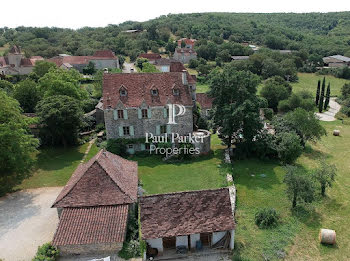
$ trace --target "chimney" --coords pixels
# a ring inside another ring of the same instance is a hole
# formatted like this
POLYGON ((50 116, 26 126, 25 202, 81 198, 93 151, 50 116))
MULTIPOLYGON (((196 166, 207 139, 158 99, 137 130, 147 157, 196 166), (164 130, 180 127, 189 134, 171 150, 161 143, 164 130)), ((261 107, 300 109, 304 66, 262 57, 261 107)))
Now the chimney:
POLYGON ((134 73, 134 68, 130 68, 130 73, 134 73))
POLYGON ((187 85, 188 84, 187 77, 187 71, 186 70, 182 70, 182 81, 183 85, 187 85))

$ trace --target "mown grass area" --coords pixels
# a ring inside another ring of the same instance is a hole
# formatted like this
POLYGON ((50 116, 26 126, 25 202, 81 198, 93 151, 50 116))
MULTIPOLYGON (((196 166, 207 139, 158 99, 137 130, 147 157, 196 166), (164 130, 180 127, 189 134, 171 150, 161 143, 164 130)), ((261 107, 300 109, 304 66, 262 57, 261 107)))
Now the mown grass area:
POLYGON ((236 237, 236 255, 240 255, 243 260, 276 260, 284 258, 288 260, 350 260, 350 218, 350 197, 350 178, 348 174, 350 153, 350 126, 341 124, 339 120, 335 122, 323 123, 328 135, 322 138, 320 142, 308 145, 306 150, 296 163, 308 173, 316 164, 318 159, 325 157, 330 162, 336 164, 338 173, 334 186, 328 190, 326 198, 320 198, 312 205, 302 205, 293 211, 285 193, 285 186, 283 182, 284 170, 282 166, 273 161, 249 160, 235 161, 233 170, 237 192, 237 207, 236 218, 237 222, 236 237), (257 210, 266 206, 276 208, 281 216, 281 223, 278 227, 266 230, 257 228, 254 221, 254 217, 257 210), (324 246, 319 243, 318 235, 320 228, 328 228, 337 230, 337 246, 324 246), (340 137, 333 136, 332 132, 335 128, 340 129, 342 133, 340 137))
MULTIPOLYGON (((36 161, 35 168, 30 178, 24 180, 20 186, 18 186, 18 189, 23 189, 44 187, 61 186, 65 185, 80 162, 83 159, 84 153, 89 143, 83 144, 85 145, 75 147, 67 148, 66 149, 61 147, 57 148, 43 148, 35 155, 36 161)), ((96 154, 98 150, 97 146, 94 143, 90 151, 87 156, 86 161, 92 157, 96 154)))
POLYGON ((136 156, 129 158, 138 162, 139 168, 139 177, 147 194, 155 194, 180 191, 194 190, 209 189, 223 187, 227 185, 226 178, 226 174, 228 170, 226 165, 222 164, 223 152, 223 147, 217 135, 212 135, 212 147, 213 153, 206 156, 201 156, 195 159, 176 163, 167 163, 162 160, 160 156, 148 156, 146 157, 136 156))
POLYGON ((205 84, 197 83, 196 88, 196 93, 204 93, 208 92, 210 87, 209 88, 209 84, 205 84))
POLYGON ((306 90, 316 95, 316 92, 318 80, 323 80, 323 77, 326 77, 326 83, 328 86, 328 82, 330 82, 331 86, 331 96, 338 96, 340 95, 342 86, 346 83, 350 83, 350 80, 341 79, 330 75, 322 76, 324 75, 317 75, 313 73, 298 73, 298 75, 299 81, 296 83, 292 83, 293 88, 293 92, 298 92, 304 90, 306 90))

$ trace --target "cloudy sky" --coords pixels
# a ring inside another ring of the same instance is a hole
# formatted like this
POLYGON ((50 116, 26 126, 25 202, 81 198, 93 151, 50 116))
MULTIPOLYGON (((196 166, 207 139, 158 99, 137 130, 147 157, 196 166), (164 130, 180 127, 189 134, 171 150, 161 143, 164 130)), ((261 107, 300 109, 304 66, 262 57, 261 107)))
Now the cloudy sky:
POLYGON ((283 0, 215 0, 189 1, 149 0, 98 0, 100 1, 83 0, 18 0, 14 1, 4 0, 1 5, 0 27, 35 26, 52 26, 70 28, 79 28, 85 26, 93 26, 91 27, 105 26, 109 24, 118 24, 127 20, 140 21, 144 21, 171 13, 216 12, 261 12, 265 13, 270 12, 319 12, 350 11, 350 0, 334 0, 330 1, 318 0, 295 0, 291 1, 283 0))

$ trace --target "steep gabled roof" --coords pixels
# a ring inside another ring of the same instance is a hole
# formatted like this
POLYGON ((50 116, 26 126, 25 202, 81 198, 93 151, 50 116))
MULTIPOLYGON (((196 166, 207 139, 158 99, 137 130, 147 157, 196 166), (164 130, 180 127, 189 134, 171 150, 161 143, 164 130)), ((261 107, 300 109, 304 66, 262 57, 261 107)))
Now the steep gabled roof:
POLYGON ((161 58, 160 54, 154 53, 143 53, 138 56, 140 58, 145 58, 149 60, 156 60, 161 58))
POLYGON ((181 104, 187 106, 192 106, 193 104, 189 88, 188 86, 183 84, 182 79, 182 72, 169 72, 165 73, 140 73, 118 74, 104 74, 103 83, 103 97, 104 109, 115 108, 118 102, 122 102, 126 107, 140 107, 144 102, 149 106, 166 106, 169 102, 175 104, 181 104), (181 94, 177 96, 173 95, 172 89, 175 83, 181 94), (121 97, 119 92, 123 85, 127 90, 127 96, 121 97), (153 97, 150 90, 155 88, 158 90, 158 97, 153 97))
POLYGON ((138 184, 137 169, 137 163, 132 161, 127 160, 102 149, 99 153, 86 163, 79 165, 66 185, 57 198, 52 207, 76 207, 99 206, 126 204, 137 202, 137 188, 138 184))
POLYGON ((93 56, 96 57, 103 57, 107 58, 108 57, 112 58, 116 58, 115 53, 110 50, 99 50, 95 52, 93 56))
POLYGON ((197 93, 196 96, 196 100, 200 105, 202 110, 203 109, 210 109, 212 108, 212 104, 214 99, 208 96, 208 94, 204 93, 197 93))
POLYGON ((229 188, 222 188, 220 189, 182 192, 154 195, 142 197, 140 199, 141 227, 143 239, 161 238, 209 232, 225 231, 234 229, 235 225, 230 196, 229 188))

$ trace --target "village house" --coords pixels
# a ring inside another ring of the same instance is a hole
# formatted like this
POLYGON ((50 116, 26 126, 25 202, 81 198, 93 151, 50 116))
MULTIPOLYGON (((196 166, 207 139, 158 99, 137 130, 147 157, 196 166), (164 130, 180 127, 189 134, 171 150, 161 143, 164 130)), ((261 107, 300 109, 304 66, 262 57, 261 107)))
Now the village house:
POLYGON ((177 41, 178 47, 179 48, 187 48, 194 49, 195 42, 197 41, 196 39, 182 38, 177 41), (184 46, 181 45, 185 44, 184 45, 184 46))
MULTIPOLYGON (((160 135, 172 133, 177 133, 180 135, 187 135, 193 132, 193 107, 195 104, 195 81, 186 70, 180 72, 154 73, 104 74, 103 85, 103 101, 104 115, 107 139, 116 138, 138 139, 146 137, 146 133, 151 133, 155 135, 160 135), (168 124, 169 119, 168 114, 168 104, 182 104, 186 109, 184 114, 176 118, 176 124, 168 124)), ((133 153, 136 151, 149 150, 149 144, 141 143, 128 144, 128 152, 133 153)))
POLYGON ((345 56, 339 55, 335 55, 331 56, 325 57, 323 59, 324 66, 327 67, 335 67, 350 66, 350 58, 345 56))
POLYGON ((200 109, 200 111, 201 117, 205 119, 209 119, 208 118, 212 109, 212 104, 214 99, 208 96, 208 94, 204 93, 197 93, 196 96, 196 102, 199 103, 201 111, 200 109))
POLYGON ((29 58, 26 58, 23 53, 22 55, 21 48, 18 46, 14 45, 10 50, 7 56, 0 56, 0 74, 5 75, 25 75, 30 73, 33 71, 36 61, 39 61, 44 59, 40 56, 33 56, 29 58))
POLYGON ((73 68, 79 71, 79 72, 83 72, 83 69, 90 63, 88 62, 93 62, 97 70, 101 70, 107 68, 119 68, 119 60, 117 56, 112 51, 108 50, 101 50, 95 52, 93 56, 73 56, 65 54, 61 54, 48 60, 54 63, 60 68, 66 69, 68 70, 73 68))
POLYGON ((235 201, 235 191, 234 187, 196 191, 191 191, 145 196, 139 198, 141 229, 142 239, 146 241, 147 245, 147 256, 159 257, 166 256, 173 256, 179 253, 185 254, 188 252, 206 251, 216 249, 233 249, 234 245, 235 223, 234 219, 235 201))
POLYGON ((159 55, 161 54, 155 53, 143 53, 139 55, 138 58, 143 58, 148 59, 149 63, 154 64, 156 60, 163 58, 159 55))
POLYGON ((249 58, 249 56, 231 56, 232 61, 237 61, 248 60, 249 58))
POLYGON ((85 163, 79 165, 66 185, 56 199, 52 207, 57 208, 59 217, 59 224, 53 239, 52 244, 58 248, 61 255, 108 254, 117 253, 122 247, 125 238, 129 214, 137 200, 137 189, 138 185, 137 162, 127 160, 104 150, 100 150, 92 159, 85 163))
POLYGON ((197 54, 195 50, 190 48, 176 48, 174 53, 173 58, 178 61, 179 61, 184 64, 188 64, 190 60, 195 59, 197 58, 197 54))

